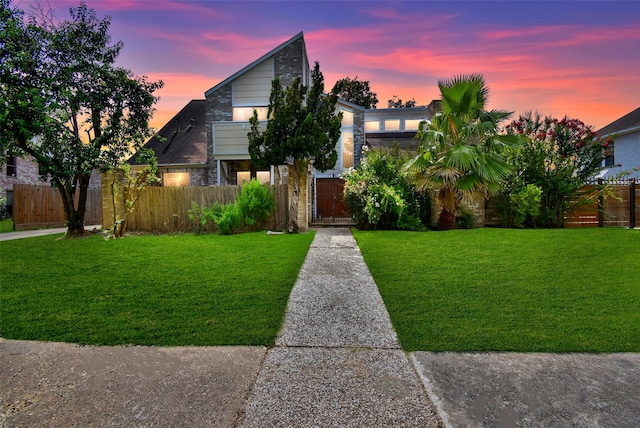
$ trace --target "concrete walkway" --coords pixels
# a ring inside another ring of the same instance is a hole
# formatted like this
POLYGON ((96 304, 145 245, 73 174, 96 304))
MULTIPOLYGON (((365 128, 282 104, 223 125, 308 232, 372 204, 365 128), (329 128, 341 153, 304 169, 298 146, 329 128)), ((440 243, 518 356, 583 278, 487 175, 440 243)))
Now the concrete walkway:
POLYGON ((276 347, 269 351, 262 369, 259 374, 240 426, 247 427, 433 427, 439 425, 434 410, 406 354, 402 351, 381 297, 349 229, 319 229, 315 237, 290 297, 284 325, 276 342, 276 347))
MULTIPOLYGON (((43 229, 29 230, 19 231, 0 233, 0 242, 4 241, 27 238, 32 237, 49 235, 63 233, 67 231, 66 226, 61 228, 53 228, 43 229)), ((96 229, 98 230, 101 229, 101 225, 88 225, 84 227, 86 231, 90 231, 96 229)))

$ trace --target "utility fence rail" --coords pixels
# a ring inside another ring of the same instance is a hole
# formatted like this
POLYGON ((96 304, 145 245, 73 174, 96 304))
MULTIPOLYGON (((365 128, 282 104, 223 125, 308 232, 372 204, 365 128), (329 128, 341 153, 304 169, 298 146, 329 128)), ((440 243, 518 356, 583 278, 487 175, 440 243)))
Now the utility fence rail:
MULTIPOLYGON (((188 232, 195 230, 196 226, 189 218, 189 211, 192 207, 192 201, 202 207, 210 207, 216 202, 224 204, 233 203, 243 186, 212 186, 206 187, 192 186, 190 187, 149 187, 143 190, 132 211, 128 215, 126 222, 126 230, 130 232, 147 232, 170 233, 188 232)), ((263 227, 273 230, 286 230, 288 209, 288 187, 284 185, 269 186, 276 200, 276 209, 266 221, 263 227)), ((113 202, 109 180, 103 179, 103 226, 107 228, 113 225, 113 202)), ((120 199, 115 205, 119 208, 124 206, 123 196, 117 191, 115 197, 120 199)), ((210 221, 203 230, 214 231, 215 225, 210 221)))

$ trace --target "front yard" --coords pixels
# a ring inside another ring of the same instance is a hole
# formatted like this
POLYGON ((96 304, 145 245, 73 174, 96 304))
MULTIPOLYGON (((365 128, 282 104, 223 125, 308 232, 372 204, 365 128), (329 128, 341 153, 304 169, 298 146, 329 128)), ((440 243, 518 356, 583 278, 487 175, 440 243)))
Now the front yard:
POLYGON ((273 343, 283 320, 287 301, 314 234, 268 236, 263 232, 228 236, 211 235, 151 236, 134 236, 119 240, 105 241, 99 234, 86 239, 55 241, 55 235, 1 242, 0 265, 0 336, 6 339, 21 339, 107 345, 131 344, 169 346, 194 345, 268 345, 273 343))
POLYGON ((640 231, 612 228, 590 229, 519 230, 486 228, 482 229, 419 233, 388 231, 354 231, 359 246, 379 288, 405 351, 510 351, 533 352, 640 352, 640 231))

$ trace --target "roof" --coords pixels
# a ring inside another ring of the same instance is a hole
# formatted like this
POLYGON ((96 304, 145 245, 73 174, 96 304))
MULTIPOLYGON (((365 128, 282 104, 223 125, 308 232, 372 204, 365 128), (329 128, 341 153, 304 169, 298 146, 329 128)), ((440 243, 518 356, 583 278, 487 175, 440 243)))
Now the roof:
MULTIPOLYGON (((145 148, 151 148, 156 154, 159 166, 174 165, 204 165, 207 161, 206 138, 206 100, 192 100, 161 129, 157 134, 167 140, 163 142, 155 136, 145 144, 145 148)), ((128 162, 133 165, 138 165, 135 154, 128 162)))
POLYGON ((295 36, 280 45, 274 49, 253 62, 231 76, 224 80, 205 92, 205 96, 209 96, 209 95, 225 85, 230 82, 234 80, 245 73, 264 61, 298 40, 303 38, 303 32, 300 32, 295 36))
POLYGON ((640 107, 635 110, 620 118, 599 130, 598 129, 597 133, 600 137, 607 136, 613 134, 624 134, 640 130, 640 107))

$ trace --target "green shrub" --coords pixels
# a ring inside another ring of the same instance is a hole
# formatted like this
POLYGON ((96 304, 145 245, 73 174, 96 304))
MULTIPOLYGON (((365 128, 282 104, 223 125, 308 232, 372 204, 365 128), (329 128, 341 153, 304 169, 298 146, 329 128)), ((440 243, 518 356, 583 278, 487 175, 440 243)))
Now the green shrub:
POLYGON ((359 229, 395 229, 418 230, 429 224, 430 209, 427 204, 429 199, 415 188, 403 167, 407 159, 397 149, 391 150, 379 150, 371 151, 360 163, 357 168, 351 168, 344 172, 342 177, 345 181, 344 193, 346 202, 359 229))
POLYGON ((262 185, 254 179, 243 184, 241 192, 236 201, 240 210, 244 224, 248 226, 260 225, 269 217, 276 207, 274 197, 267 185, 262 185))
POLYGON ((213 213, 214 221, 221 235, 229 235, 238 231, 243 225, 243 216, 237 203, 223 205, 221 211, 213 213))
POLYGON ((459 209, 455 219, 456 228, 461 229, 471 229, 474 227, 475 217, 474 213, 470 210, 462 206, 459 209))

